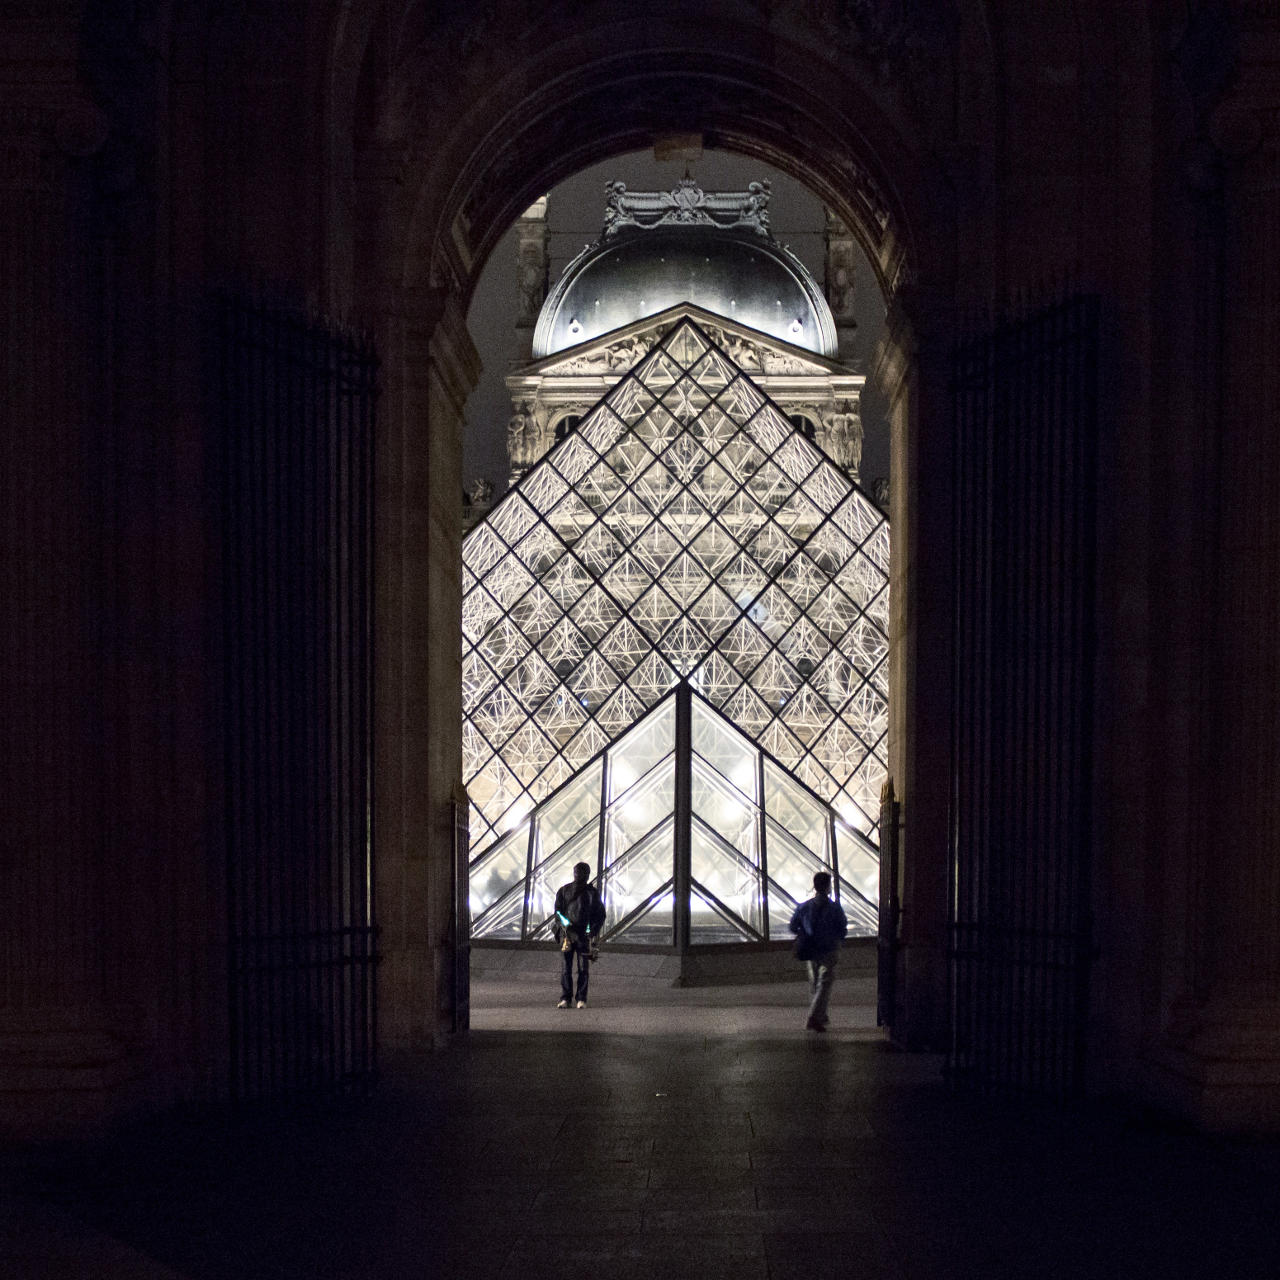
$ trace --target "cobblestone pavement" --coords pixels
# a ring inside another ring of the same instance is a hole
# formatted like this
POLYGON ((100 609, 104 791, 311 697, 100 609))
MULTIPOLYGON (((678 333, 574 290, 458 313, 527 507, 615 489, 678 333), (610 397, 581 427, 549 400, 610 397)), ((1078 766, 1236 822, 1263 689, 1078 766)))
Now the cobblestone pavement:
POLYGON ((1067 1112, 954 1095, 941 1081, 939 1059, 894 1053, 873 1029, 865 985, 847 981, 826 1037, 803 1032, 804 988, 798 984, 667 992, 608 983, 602 970, 591 1008, 556 1011, 555 982, 476 985, 474 1032, 428 1060, 391 1064, 385 1087, 371 1100, 323 1112, 219 1122, 175 1119, 134 1132, 106 1149, 47 1164, 19 1195, 6 1196, 0 1276, 34 1280, 135 1277, 139 1280, 380 1277, 642 1280, 1002 1277, 1240 1277, 1273 1280, 1280 1272, 1275 1220, 1280 1201, 1280 1145, 1198 1137, 1145 1116, 1097 1105, 1067 1112))

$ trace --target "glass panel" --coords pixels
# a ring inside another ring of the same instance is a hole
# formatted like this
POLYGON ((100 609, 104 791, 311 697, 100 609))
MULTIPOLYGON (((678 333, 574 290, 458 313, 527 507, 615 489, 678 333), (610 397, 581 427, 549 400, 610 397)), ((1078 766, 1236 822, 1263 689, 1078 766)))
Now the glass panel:
POLYGON ((771 875, 768 879, 769 935, 770 941, 788 940, 793 936, 790 931, 789 924, 799 903, 776 883, 771 875))
POLYGON ((473 938, 493 938, 511 940, 520 940, 524 909, 524 893, 514 888, 482 918, 473 923, 471 933, 473 938))
POLYGON ((878 904, 880 869, 878 856, 868 840, 842 821, 836 820, 837 853, 841 879, 848 882, 871 904, 878 904))
MULTIPOLYGON (((828 810, 775 766, 771 760, 765 760, 765 811, 795 840, 807 848, 815 859, 825 866, 830 862, 828 818, 828 810)), ((772 843, 770 843, 770 873, 776 874, 772 859, 772 843)), ((779 877, 782 884, 790 890, 788 883, 779 877)))
POLYGON ((643 914, 633 921, 620 933, 611 936, 613 940, 623 940, 629 944, 668 947, 674 944, 674 898, 670 891, 656 900, 643 914))
POLYGON ((726 917, 694 886, 691 891, 690 902, 690 941, 698 944, 754 942, 755 937, 743 927, 726 917))
POLYGON ((476 919, 516 885, 523 883, 527 868, 529 824, 526 822, 506 836, 473 863, 469 875, 469 901, 472 918, 476 919))
POLYGON ((616 744, 608 753, 609 776, 608 787, 608 801, 613 802, 652 769, 654 765, 674 751, 674 701, 669 700, 655 710, 616 744))
POLYGON ((766 852, 769 877, 797 903, 802 902, 813 895, 813 875, 819 871, 831 871, 830 865, 815 857, 812 851, 792 838, 770 818, 766 825, 766 852))
POLYGON ((741 920, 758 933, 763 934, 761 883, 759 868, 749 864, 728 847, 715 833, 698 820, 691 827, 691 873, 694 880, 741 920))
POLYGON ((701 819, 727 843, 734 848, 753 866, 759 863, 758 810, 701 759, 695 756, 692 762, 692 812, 701 819))
POLYGON ((553 913, 555 896, 559 888, 572 881, 574 864, 586 861, 595 871, 599 850, 599 825, 593 824, 584 829, 573 839, 563 844, 534 866, 529 887, 529 921, 531 929, 539 926, 553 913))
MULTIPOLYGON (((674 821, 669 815, 644 839, 622 852, 617 851, 607 832, 606 865, 602 889, 606 910, 605 936, 609 935, 624 920, 663 887, 671 885, 674 854, 674 821)), ((651 921, 643 932, 649 940, 670 944, 673 919, 670 909, 671 898, 669 893, 665 897, 668 907, 665 915, 651 921), (663 926, 668 931, 665 937, 660 936, 663 926)), ((619 936, 628 936, 632 926, 628 926, 619 936)), ((638 935, 628 940, 643 941, 647 939, 638 935)))
MULTIPOLYGON (((724 717, 714 714, 695 698, 692 705, 691 734, 693 750, 733 784, 739 793, 753 802, 757 801, 757 764, 759 759, 757 750, 729 726, 724 717)), ((727 829, 705 814, 713 828, 727 834, 727 829)))
POLYGON ((464 759, 476 809, 475 842, 493 841, 603 748, 625 736, 682 674, 788 770, 798 771, 858 829, 874 833, 886 721, 888 525, 883 516, 762 395, 695 325, 682 322, 646 356, 636 343, 637 369, 616 369, 614 389, 463 542, 464 759), (693 363, 672 358, 676 345, 693 363))
MULTIPOLYGON (((580 775, 549 802, 538 816, 534 850, 534 862, 539 863, 554 852, 567 840, 598 819, 601 800, 601 762, 597 760, 588 766, 580 775)), ((594 867, 595 858, 589 859, 594 867)))

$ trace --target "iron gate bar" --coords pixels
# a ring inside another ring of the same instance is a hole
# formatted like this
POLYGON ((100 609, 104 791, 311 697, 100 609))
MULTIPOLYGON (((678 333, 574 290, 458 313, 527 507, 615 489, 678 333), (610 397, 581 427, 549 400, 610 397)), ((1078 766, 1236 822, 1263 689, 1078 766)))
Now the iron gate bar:
POLYGON ((369 343, 287 310, 227 295, 215 300, 210 330, 216 363, 215 408, 224 438, 224 678, 230 1091, 238 1101, 369 1086, 376 1066, 375 936, 372 890, 372 457, 377 360, 369 343))
POLYGON ((1092 547, 1098 317, 1096 298, 1074 295, 998 318, 988 333, 960 344, 953 356, 953 410, 955 421, 955 672, 952 727, 951 1036, 948 1066, 953 1075, 989 1086, 1069 1097, 1082 1087, 1090 944, 1089 902, 1093 551, 1092 547))

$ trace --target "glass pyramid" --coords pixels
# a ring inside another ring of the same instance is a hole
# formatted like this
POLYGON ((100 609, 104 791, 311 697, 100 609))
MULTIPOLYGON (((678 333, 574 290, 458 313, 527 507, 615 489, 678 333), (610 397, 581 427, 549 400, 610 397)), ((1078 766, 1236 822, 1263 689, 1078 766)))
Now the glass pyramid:
POLYGON ((588 862, 604 897, 608 917, 602 937, 631 944, 671 947, 686 939, 693 945, 790 939, 789 922, 798 903, 811 896, 814 872, 828 870, 854 936, 876 933, 879 867, 876 847, 683 683, 517 826, 470 863, 472 937, 532 942, 550 937, 556 889, 571 880, 574 863, 588 862))
POLYGON ((463 746, 473 858, 524 829, 531 811, 635 725, 681 680, 834 809, 845 824, 874 839, 886 766, 889 530, 886 519, 824 453, 807 440, 691 319, 683 318, 463 540, 463 746))

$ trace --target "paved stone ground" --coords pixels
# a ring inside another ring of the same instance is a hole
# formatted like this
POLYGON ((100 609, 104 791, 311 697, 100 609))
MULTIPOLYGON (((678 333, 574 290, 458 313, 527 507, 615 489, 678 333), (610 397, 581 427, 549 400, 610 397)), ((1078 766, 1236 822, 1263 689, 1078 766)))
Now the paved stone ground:
POLYGON ((102 1151, 46 1166, 21 1197, 6 1197, 0 1276, 25 1280, 136 1277, 140 1280, 251 1280, 258 1277, 373 1278, 666 1280, 981 1277, 985 1278, 1279 1277, 1280 1145, 1200 1137, 1101 1106, 1066 1112, 991 1103, 953 1094, 940 1081, 938 1059, 893 1053, 872 1028, 865 981, 844 982, 825 1038, 803 1032, 804 990, 798 985, 669 991, 608 981, 602 964, 589 1010, 557 1012, 555 983, 477 983, 474 1033, 429 1061, 394 1066, 376 1098, 334 1111, 234 1121, 173 1120, 138 1131, 102 1151))

